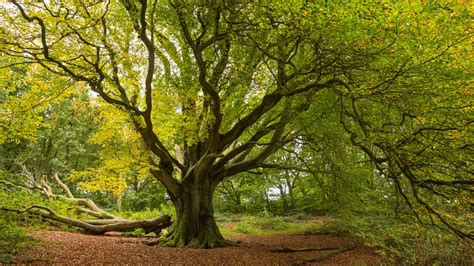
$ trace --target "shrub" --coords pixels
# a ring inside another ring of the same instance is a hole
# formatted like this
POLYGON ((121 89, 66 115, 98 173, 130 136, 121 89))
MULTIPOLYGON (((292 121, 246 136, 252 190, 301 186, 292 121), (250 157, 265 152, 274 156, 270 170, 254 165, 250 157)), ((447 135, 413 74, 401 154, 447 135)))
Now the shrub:
POLYGON ((133 220, 142 220, 153 219, 162 215, 160 211, 156 209, 152 209, 146 208, 145 210, 138 212, 134 212, 128 217, 133 220))
POLYGON ((257 234, 262 232, 262 230, 276 230, 278 231, 287 229, 289 226, 284 217, 276 216, 274 217, 266 215, 262 217, 248 216, 243 216, 238 224, 237 223, 236 230, 246 234, 257 234))
POLYGON ((348 232, 359 237, 368 245, 376 248, 388 263, 402 264, 429 265, 437 264, 456 265, 470 265, 472 250, 470 240, 462 240, 455 236, 450 232, 431 225, 422 225, 413 220, 411 216, 404 219, 397 217, 388 217, 384 215, 367 214, 362 216, 360 215, 347 216, 342 219, 332 221, 323 225, 320 232, 331 233, 340 233, 348 232))
POLYGON ((262 229, 281 230, 288 228, 288 225, 284 218, 280 216, 270 217, 272 216, 268 216, 257 219, 257 220, 256 224, 262 228, 262 229))
POLYGON ((152 209, 148 208, 148 207, 141 211, 123 211, 117 212, 119 211, 112 212, 120 216, 125 217, 132 220, 144 220, 153 219, 165 214, 170 216, 175 217, 175 212, 174 207, 170 204, 161 204, 159 209, 152 209))
POLYGON ((446 232, 438 228, 430 226, 422 226, 418 224, 410 223, 397 223, 392 226, 381 228, 375 225, 371 226, 371 230, 366 230, 369 228, 362 228, 356 234, 362 238, 368 244, 379 248, 382 254, 387 255, 386 258, 392 262, 403 264, 407 263, 411 264, 430 265, 438 263, 449 265, 469 265, 471 251, 469 251, 469 244, 446 232))
POLYGON ((227 212, 222 212, 224 213, 216 213, 215 212, 214 217, 216 221, 216 222, 227 223, 232 222, 232 214, 231 214, 227 212))
POLYGON ((348 234, 354 230, 356 230, 355 229, 351 223, 351 222, 344 219, 329 219, 324 222, 324 223, 318 230, 319 233, 328 234, 340 235, 344 235, 348 234))
POLYGON ((13 262, 13 255, 17 253, 22 246, 27 243, 33 239, 26 235, 25 230, 12 224, 7 222, 3 219, 0 219, 0 263, 9 263, 13 262))
POLYGON ((262 231, 258 229, 257 229, 254 224, 247 222, 243 221, 245 222, 239 222, 236 227, 236 230, 239 232, 246 234, 257 234, 262 231))

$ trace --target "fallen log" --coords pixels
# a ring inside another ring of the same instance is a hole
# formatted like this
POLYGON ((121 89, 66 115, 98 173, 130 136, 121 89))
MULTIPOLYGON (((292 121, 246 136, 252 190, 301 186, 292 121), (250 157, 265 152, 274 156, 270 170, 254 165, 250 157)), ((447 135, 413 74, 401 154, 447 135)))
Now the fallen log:
POLYGON ((167 215, 163 215, 154 219, 144 220, 131 220, 119 217, 100 208, 95 202, 90 199, 84 198, 75 198, 68 186, 60 179, 58 174, 53 174, 54 178, 49 178, 56 182, 62 190, 64 195, 54 193, 52 186, 50 186, 45 178, 36 178, 23 166, 25 176, 34 185, 30 186, 22 184, 14 184, 6 181, 0 180, 0 184, 12 189, 21 190, 25 190, 31 193, 39 193, 45 197, 48 201, 59 199, 68 202, 70 206, 68 210, 72 209, 83 214, 90 216, 92 220, 79 220, 64 216, 45 206, 36 205, 32 205, 23 209, 0 206, 0 211, 5 211, 19 213, 27 213, 75 227, 83 229, 85 233, 100 235, 109 232, 129 232, 138 229, 142 229, 146 233, 154 232, 158 234, 165 228, 171 225, 171 217, 167 215))
POLYGON ((68 217, 58 214, 49 208, 44 206, 33 205, 22 210, 0 207, 0 210, 18 213, 28 213, 65 224, 83 229, 87 233, 100 235, 109 232, 126 232, 133 231, 137 229, 143 229, 145 233, 155 232, 156 234, 160 233, 162 229, 168 227, 172 224, 170 216, 166 215, 161 216, 154 219, 146 220, 133 220, 117 219, 84 221, 72 219, 68 217))

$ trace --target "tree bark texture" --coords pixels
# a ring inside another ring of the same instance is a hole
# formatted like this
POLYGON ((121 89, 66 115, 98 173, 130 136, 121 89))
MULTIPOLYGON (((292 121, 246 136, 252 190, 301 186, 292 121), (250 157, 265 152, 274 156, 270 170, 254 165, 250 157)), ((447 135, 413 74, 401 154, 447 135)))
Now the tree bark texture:
POLYGON ((181 183, 177 191, 176 195, 172 200, 176 210, 176 220, 175 225, 171 232, 167 236, 168 240, 167 245, 172 246, 184 246, 196 248, 209 248, 226 245, 226 243, 216 223, 214 216, 214 212, 212 199, 214 194, 215 186, 206 178, 194 178, 193 181, 181 183))

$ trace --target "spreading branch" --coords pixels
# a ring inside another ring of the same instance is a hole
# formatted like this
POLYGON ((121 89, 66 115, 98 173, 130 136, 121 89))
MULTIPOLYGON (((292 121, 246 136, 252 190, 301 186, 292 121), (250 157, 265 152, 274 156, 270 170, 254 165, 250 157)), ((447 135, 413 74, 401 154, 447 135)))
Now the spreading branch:
POLYGON ((80 220, 61 215, 48 207, 35 204, 22 209, 0 206, 1 211, 20 213, 28 213, 65 224, 83 229, 86 233, 97 234, 102 234, 113 231, 123 232, 132 231, 136 229, 142 229, 147 233, 154 232, 159 234, 162 229, 171 225, 171 217, 167 215, 163 215, 154 219, 146 220, 129 220, 112 214, 103 210, 93 201, 89 199, 75 198, 68 186, 62 181, 57 173, 53 176, 55 181, 61 188, 65 195, 57 194, 53 193, 52 188, 44 178, 32 188, 25 186, 11 183, 7 181, 0 180, 0 184, 4 184, 13 189, 30 191, 32 194, 39 191, 47 200, 61 199, 66 201, 73 206, 73 209, 80 212, 96 218, 98 218, 93 220, 80 220))

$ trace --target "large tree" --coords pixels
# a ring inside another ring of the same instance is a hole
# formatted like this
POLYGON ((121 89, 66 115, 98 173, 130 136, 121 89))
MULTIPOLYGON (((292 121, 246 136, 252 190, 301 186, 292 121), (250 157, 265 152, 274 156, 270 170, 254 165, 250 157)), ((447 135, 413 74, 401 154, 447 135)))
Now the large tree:
MULTIPOLYGON (((12 2, 3 7, 1 31, 1 52, 19 63, 39 65, 57 76, 86 86, 104 101, 116 107, 127 116, 127 124, 139 133, 149 153, 152 174, 164 185, 176 209, 176 223, 168 237, 169 245, 211 247, 223 244, 224 240, 215 222, 212 197, 217 185, 228 177, 258 168, 275 168, 279 165, 267 163, 269 157, 300 134, 291 123, 321 99, 321 91, 330 91, 339 103, 340 123, 353 137, 353 144, 362 148, 377 164, 398 163, 401 171, 391 171, 409 176, 400 159, 382 147, 375 151, 367 146, 378 143, 368 137, 377 128, 369 126, 364 113, 374 114, 379 102, 390 107, 394 98, 380 96, 396 94, 398 89, 423 85, 434 75, 440 78, 454 66, 443 61, 444 72, 429 63, 454 56, 452 50, 460 52, 473 35, 466 22, 471 20, 468 10, 461 5, 382 3, 362 7, 354 3, 341 4, 276 1, 264 4, 233 1, 120 1, 70 1, 31 3, 12 2), (369 102, 374 99, 374 105, 358 106, 358 99, 369 102), (363 142, 357 138, 360 134, 367 134, 363 142), (379 158, 381 152, 385 152, 390 158, 379 158), (446 26, 450 31, 440 32, 446 26)), ((454 84, 465 77, 456 74, 448 84, 454 84)), ((396 117, 399 113, 390 109, 386 115, 396 117)), ((395 130, 405 130, 402 122, 395 130)), ((403 113, 402 120, 411 115, 403 113)))

